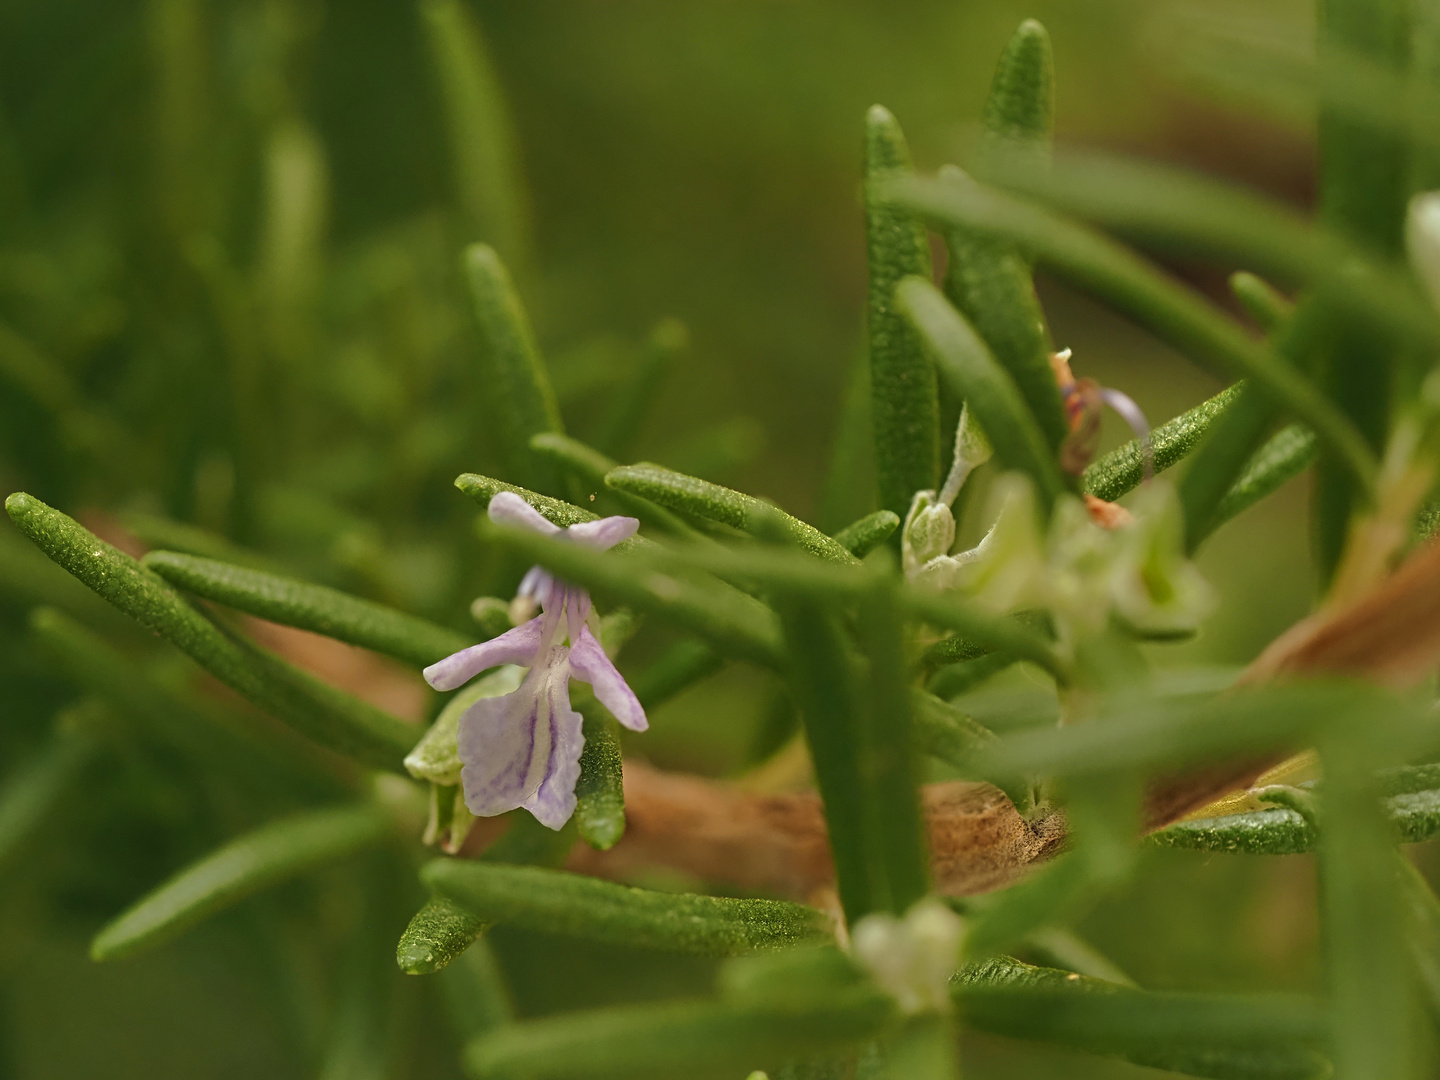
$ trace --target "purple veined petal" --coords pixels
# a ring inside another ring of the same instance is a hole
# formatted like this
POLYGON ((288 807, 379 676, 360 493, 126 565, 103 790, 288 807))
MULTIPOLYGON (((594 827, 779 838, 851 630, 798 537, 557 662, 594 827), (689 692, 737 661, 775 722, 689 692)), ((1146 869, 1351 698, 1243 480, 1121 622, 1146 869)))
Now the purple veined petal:
POLYGON ((634 535, 640 525, 637 518, 622 516, 611 516, 592 521, 579 523, 569 526, 566 530, 566 536, 588 546, 605 550, 634 535))
POLYGON ((543 825, 553 830, 560 830, 573 814, 577 803, 575 789, 580 773, 580 758, 585 742, 582 730, 583 722, 581 715, 572 709, 568 697, 568 679, 552 679, 549 683, 550 754, 544 779, 535 793, 521 804, 543 825))
POLYGON ((577 638, 573 638, 569 661, 572 676, 591 684, 596 697, 624 727, 637 732, 648 730, 648 721, 639 700, 604 651, 599 642, 587 626, 582 628, 577 638))
POLYGON ((491 520, 497 523, 517 526, 546 535, 552 535, 564 531, 549 521, 522 498, 513 492, 502 491, 492 497, 487 511, 491 520))
POLYGON ((532 665, 544 642, 543 617, 537 617, 494 638, 460 651, 424 669, 423 674, 428 684, 436 690, 447 691, 459 687, 486 669, 505 664, 532 665))
POLYGON ((458 747, 462 764, 461 777, 466 806, 475 816, 493 816, 519 807, 536 794, 549 773, 555 727, 551 716, 554 684, 566 685, 565 648, 553 649, 544 662, 534 665, 519 688, 510 695, 477 701, 460 717, 458 747))

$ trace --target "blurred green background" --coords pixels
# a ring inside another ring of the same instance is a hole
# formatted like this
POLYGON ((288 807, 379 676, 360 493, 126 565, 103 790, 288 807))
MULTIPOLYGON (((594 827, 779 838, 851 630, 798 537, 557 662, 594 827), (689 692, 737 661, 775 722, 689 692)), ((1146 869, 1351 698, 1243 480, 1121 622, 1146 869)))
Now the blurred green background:
MULTIPOLYGON (((0 3, 0 488, 29 491, 103 531, 157 516, 219 532, 297 572, 464 627, 471 598, 512 588, 517 571, 481 549, 472 532, 473 508, 450 484, 461 470, 499 474, 457 260, 463 244, 485 238, 506 255, 546 353, 570 431, 595 440, 661 319, 681 319, 690 340, 622 456, 650 459, 767 496, 829 528, 872 508, 866 484, 825 485, 845 389, 862 347, 865 274, 859 187, 862 115, 877 100, 901 119, 921 170, 964 158, 997 54, 1022 17, 1040 17, 1055 40, 1058 140, 1146 154, 1236 178, 1303 205, 1312 188, 1313 142, 1307 126, 1208 98, 1179 75, 1159 5, 1141 0, 881 2, 773 0, 475 3, 271 0, 32 1, 0 3), (454 40, 468 27, 481 33, 509 116, 453 108, 454 40), (474 152, 476 132, 505 148, 525 201, 498 219, 474 186, 496 154, 474 152)), ((0 1077, 304 1076, 315 1073, 315 1040, 348 977, 305 968, 350 952, 389 959, 414 883, 376 891, 369 866, 263 897, 147 958, 100 967, 84 958, 87 936, 131 899, 226 835, 193 811, 193 782, 166 760, 142 753, 108 762, 37 844, 0 869, 0 1077), (289 967, 250 943, 258 920, 294 923, 289 967)), ((1081 929, 1144 986, 1313 989, 1318 969, 1310 861, 1152 853, 1134 889, 1094 913, 1081 929)), ((1154 650, 1157 663, 1242 663, 1305 610, 1311 597, 1303 487, 1295 484, 1230 525, 1204 551, 1201 565, 1226 602, 1196 642, 1154 650)), ((0 551, 0 754, 19 764, 77 693, 27 643, 23 616, 37 599, 61 603, 180 681, 189 670, 110 619, 4 523, 0 551)), ((523 1014, 704 989, 709 965, 496 933, 523 1014)), ((1086 298, 1044 279, 1040 287, 1058 343, 1075 349, 1075 371, 1128 391, 1158 423, 1219 389, 1206 374, 1086 298)), ((736 669, 665 706, 629 750, 671 767, 719 773, 741 767, 775 691, 761 675, 736 669)), ((456 1076, 453 1050, 428 997, 400 975, 376 1034, 392 1049, 330 1069, 326 1076, 456 1076)), ((1143 1077, 1148 1070, 977 1037, 969 1076, 1143 1077)), ((1264 0, 1235 10, 1304 39, 1310 11, 1301 0, 1264 0)), ((1217 268, 1172 266, 1221 300, 1217 268)), ((663 636, 648 628, 634 650, 643 658, 663 636)))

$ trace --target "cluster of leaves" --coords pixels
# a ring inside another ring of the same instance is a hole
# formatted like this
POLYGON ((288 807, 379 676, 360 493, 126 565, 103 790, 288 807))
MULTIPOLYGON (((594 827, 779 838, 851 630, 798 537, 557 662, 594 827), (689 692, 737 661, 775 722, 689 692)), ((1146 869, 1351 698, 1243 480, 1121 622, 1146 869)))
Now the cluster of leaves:
MULTIPOLYGON (((831 536, 755 497, 661 466, 615 462, 680 335, 667 326, 592 447, 564 434, 553 388, 505 263, 524 262, 523 228, 503 155, 456 155, 476 228, 496 243, 467 249, 462 262, 483 350, 469 387, 439 379, 423 391, 453 399, 451 438, 465 443, 469 400, 483 400, 508 481, 466 472, 455 485, 478 505, 512 490, 561 527, 612 509, 641 518, 644 533, 606 553, 480 522, 488 549, 547 569, 684 637, 631 681, 649 708, 734 661, 771 669, 787 684, 822 799, 844 925, 910 912, 931 890, 919 791, 923 756, 1006 789, 1025 811, 1062 803, 1071 835, 1067 852, 1003 892, 963 904, 965 935, 947 991, 955 1011, 907 1014, 886 982, 838 947, 832 915, 802 903, 631 888, 558 869, 576 837, 603 850, 624 834, 624 802, 615 725, 593 701, 578 702, 587 736, 574 829, 549 834, 521 814, 480 859, 431 859, 414 876, 426 800, 403 770, 419 732, 392 714, 317 679, 251 641, 227 610, 310 631, 423 667, 475 637, 416 614, 404 560, 322 529, 394 606, 302 579, 211 533, 152 518, 131 520, 153 549, 138 561, 32 495, 11 495, 8 515, 43 554, 107 603, 89 606, 33 554, 4 552, 4 588, 30 604, 29 638, 83 695, 0 793, 0 857, 56 815, 99 762, 137 741, 183 763, 207 820, 232 838, 134 901, 93 939, 96 960, 134 956, 255 893, 336 863, 350 863, 369 911, 419 905, 395 952, 403 971, 434 976, 468 1069, 477 1076, 744 1075, 950 1077, 956 1072, 953 1023, 1212 1078, 1407 1076, 1420 1055, 1408 969, 1440 1010, 1440 903, 1395 851, 1440 829, 1435 734, 1424 703, 1358 684, 1311 682, 1217 694, 1168 693, 1149 677, 1131 630, 1112 625, 1093 649, 1062 653, 1034 621, 994 616, 965 598, 908 584, 894 555, 896 531, 916 492, 938 487, 942 387, 982 424, 1001 467, 1029 478, 1041 515, 1080 490, 1112 501, 1188 457, 1179 490, 1189 551, 1233 515, 1315 463, 1317 544, 1327 576, 1342 564, 1353 529, 1387 493, 1381 459, 1419 402, 1440 319, 1398 257, 1408 195, 1435 185, 1419 138, 1378 125, 1352 81, 1325 85, 1319 224, 1213 182, 1103 159, 1049 165, 1053 70, 1045 31, 1027 22, 1004 52, 990 96, 976 174, 914 178, 900 125, 880 107, 868 115, 865 205, 870 268, 868 402, 841 440, 873 442, 879 509, 831 536), (1069 972, 1023 965, 1005 954, 1072 921, 1134 871, 1145 781, 1193 765, 1311 746, 1319 750, 1323 784, 1270 793, 1283 807, 1170 827, 1158 841, 1208 851, 1319 852, 1328 983, 1325 998, 1145 992, 1080 959, 1069 972), (1030 273, 1036 263, 1088 290, 1208 367, 1244 381, 1072 476, 1060 464, 1068 429, 1030 273), (485 933, 496 925, 724 960, 712 998, 516 1020, 485 933), (1087 702, 1085 722, 998 737, 948 702, 957 692, 1020 662, 1087 702), (1301 293, 1293 307, 1256 276, 1236 275, 1236 295, 1269 335, 1263 343, 1201 295, 1180 285, 1094 225, 1259 272, 1301 293), (185 654, 245 703, 206 697, 106 640, 117 610, 185 654), (942 234, 949 257, 942 288, 933 285, 927 226, 942 234)), ((183 457, 155 448, 183 485, 229 486, 220 528, 259 547, 284 500, 271 456, 278 440, 328 438, 311 415, 270 425, 266 396, 307 339, 283 308, 304 290, 308 160, 305 136, 284 116, 274 130, 274 266, 241 282, 201 217, 176 223, 177 243, 215 306, 235 374, 222 454, 202 438, 183 457)), ((458 146, 504 146, 491 77, 459 7, 427 6, 458 146)), ((394 943, 357 930, 324 1056, 327 1070, 383 1057, 383 979, 371 977, 394 943)), ((1322 48, 1392 73, 1434 45, 1398 3, 1326 0, 1322 48)), ((33 351, 0 351, 88 468, 114 467, 107 423, 33 351)), ((365 472, 380 491, 414 500, 457 448, 444 440, 365 472)), ((186 4, 161 5, 156 37, 181 83, 189 75, 186 4)), ((175 116, 176 184, 183 182, 194 117, 175 116)), ((475 605, 484 636, 508 628, 503 601, 475 605)), ((416 522, 461 514, 416 501, 416 522)), ((174 213, 203 216, 206 200, 193 191, 174 213)), ((331 394, 342 379, 311 372, 315 392, 331 394)), ((282 917, 268 944, 283 953, 282 917)))

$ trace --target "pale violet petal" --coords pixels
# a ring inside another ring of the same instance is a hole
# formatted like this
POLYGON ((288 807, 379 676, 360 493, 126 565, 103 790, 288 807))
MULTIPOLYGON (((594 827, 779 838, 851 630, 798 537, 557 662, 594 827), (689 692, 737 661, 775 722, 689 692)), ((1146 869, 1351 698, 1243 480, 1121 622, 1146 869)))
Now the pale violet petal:
POLYGON ((637 518, 622 516, 610 516, 593 521, 578 523, 570 526, 566 531, 566 536, 588 546, 605 550, 634 535, 640 524, 637 518))
POLYGON ((587 625, 574 641, 570 654, 570 667, 572 676, 591 684, 596 697, 624 727, 634 731, 645 731, 648 727, 648 721, 639 700, 615 667, 587 625))
POLYGON ((542 619, 537 617, 490 640, 460 651, 424 669, 423 674, 428 684, 436 690, 447 691, 459 687, 484 670, 505 664, 532 665, 542 645, 542 619))
POLYGON ((585 743, 582 716, 571 708, 568 698, 568 684, 566 680, 552 680, 549 687, 550 754, 545 778, 535 793, 521 804, 543 825, 553 830, 560 830, 574 813, 577 801, 575 791, 580 771, 580 757, 585 743))
POLYGON ((551 715, 552 683, 565 684, 564 648, 552 651, 546 662, 532 667, 518 690, 504 697, 478 700, 460 719, 458 742, 462 766, 461 779, 467 808, 477 816, 493 816, 518 807, 535 794, 548 774, 552 748, 553 727, 551 715))
POLYGON ((513 492, 503 491, 493 496, 489 504, 488 513, 491 520, 497 523, 517 526, 546 535, 553 535, 563 530, 549 521, 522 498, 513 492))
POLYGON ((580 630, 586 623, 592 607, 590 596, 585 589, 575 586, 566 586, 565 605, 567 616, 567 631, 572 645, 579 640, 580 630))

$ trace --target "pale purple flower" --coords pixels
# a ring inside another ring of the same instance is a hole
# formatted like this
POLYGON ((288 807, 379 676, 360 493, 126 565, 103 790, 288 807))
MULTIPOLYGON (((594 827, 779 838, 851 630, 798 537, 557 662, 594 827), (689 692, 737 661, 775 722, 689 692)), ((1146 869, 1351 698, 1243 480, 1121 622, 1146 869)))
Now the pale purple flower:
MULTIPOLYGON (((435 690, 448 691, 459 687, 483 671, 506 663, 530 667, 518 690, 501 697, 480 699, 461 716, 458 737, 465 805, 476 816, 494 816, 522 806, 548 828, 559 830, 576 809, 575 789, 583 746, 582 717, 569 706, 569 680, 574 677, 592 685, 595 696, 623 726, 638 732, 649 727, 642 706, 602 648, 594 631, 591 600, 586 590, 559 580, 537 565, 524 576, 517 595, 538 601, 542 614, 489 641, 467 648, 423 670, 425 679, 435 690)), ((639 524, 635 518, 615 516, 562 528, 553 525, 515 493, 502 492, 491 498, 490 519, 605 550, 634 534, 639 524)))

